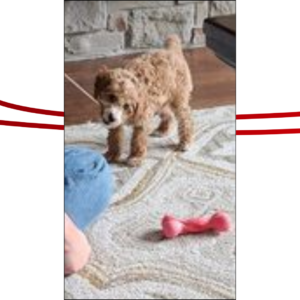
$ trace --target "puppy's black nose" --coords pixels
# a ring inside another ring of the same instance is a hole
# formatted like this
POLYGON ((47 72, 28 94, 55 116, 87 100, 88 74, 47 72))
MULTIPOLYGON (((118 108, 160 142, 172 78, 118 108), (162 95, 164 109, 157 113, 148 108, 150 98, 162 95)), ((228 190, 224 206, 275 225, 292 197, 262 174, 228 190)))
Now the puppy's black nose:
POLYGON ((108 117, 108 121, 111 123, 115 121, 115 118, 113 114, 111 113, 109 113, 108 117))

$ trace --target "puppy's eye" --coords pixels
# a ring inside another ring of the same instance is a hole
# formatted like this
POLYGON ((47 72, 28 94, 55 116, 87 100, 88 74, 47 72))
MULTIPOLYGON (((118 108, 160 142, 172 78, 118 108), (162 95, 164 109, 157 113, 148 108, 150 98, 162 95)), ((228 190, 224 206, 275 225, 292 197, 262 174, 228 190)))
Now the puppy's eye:
POLYGON ((126 103, 126 104, 123 105, 124 110, 129 110, 130 109, 130 105, 126 103))
POLYGON ((110 102, 117 102, 118 99, 115 95, 111 94, 113 95, 109 95, 108 98, 110 102))

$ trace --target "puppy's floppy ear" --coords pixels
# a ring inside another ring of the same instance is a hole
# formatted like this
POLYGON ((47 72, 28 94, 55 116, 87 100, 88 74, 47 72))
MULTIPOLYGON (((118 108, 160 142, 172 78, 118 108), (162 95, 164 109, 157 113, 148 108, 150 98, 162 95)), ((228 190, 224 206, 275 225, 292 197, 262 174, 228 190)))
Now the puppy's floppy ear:
POLYGON ((107 67, 103 65, 103 67, 102 65, 98 71, 98 75, 97 73, 94 85, 94 98, 97 99, 102 91, 104 90, 110 85, 111 81, 109 74, 109 71, 107 67))

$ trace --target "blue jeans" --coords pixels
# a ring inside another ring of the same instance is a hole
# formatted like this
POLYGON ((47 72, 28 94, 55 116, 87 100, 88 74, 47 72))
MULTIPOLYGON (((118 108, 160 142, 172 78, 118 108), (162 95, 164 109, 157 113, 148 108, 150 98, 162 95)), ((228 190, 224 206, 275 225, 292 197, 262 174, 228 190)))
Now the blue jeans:
POLYGON ((79 229, 84 230, 88 225, 92 223, 99 214, 104 211, 108 204, 113 192, 113 182, 111 170, 104 157, 100 154, 86 147, 74 146, 67 146, 65 149, 65 174, 64 178, 65 198, 65 213, 69 216, 79 229))

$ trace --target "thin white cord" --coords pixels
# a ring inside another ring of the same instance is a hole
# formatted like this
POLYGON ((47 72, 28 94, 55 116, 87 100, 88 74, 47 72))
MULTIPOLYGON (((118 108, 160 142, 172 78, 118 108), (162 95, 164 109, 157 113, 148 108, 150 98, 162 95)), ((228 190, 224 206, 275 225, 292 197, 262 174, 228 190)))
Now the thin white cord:
POLYGON ((92 95, 91 95, 85 90, 77 83, 69 76, 65 73, 64 75, 67 79, 69 81, 75 86, 84 94, 92 101, 97 105, 99 106, 100 104, 96 101, 92 95))

